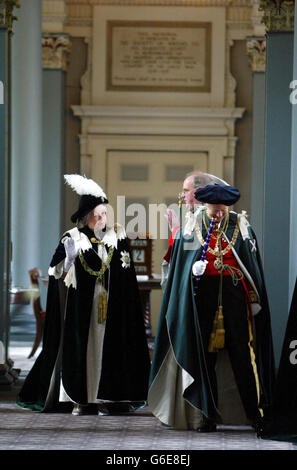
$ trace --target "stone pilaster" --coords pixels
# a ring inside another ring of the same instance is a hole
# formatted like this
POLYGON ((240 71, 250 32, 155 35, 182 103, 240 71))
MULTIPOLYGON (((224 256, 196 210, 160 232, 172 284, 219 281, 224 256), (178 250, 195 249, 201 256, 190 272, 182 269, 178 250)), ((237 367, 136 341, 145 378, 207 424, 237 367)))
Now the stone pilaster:
POLYGON ((263 227, 264 254, 263 259, 266 284, 270 303, 276 362, 279 360, 286 316, 289 310, 289 300, 290 282, 289 278, 290 252, 290 208, 294 201, 292 194, 291 156, 292 152, 292 109, 290 101, 290 86, 293 76, 294 44, 294 1, 266 0, 260 0, 260 7, 263 11, 263 19, 266 29, 266 47, 267 45, 265 84, 266 89, 265 106, 265 149, 263 186, 264 190, 263 227), (277 240, 281 237, 283 249, 277 254, 277 240), (280 199, 276 181, 281 181, 282 187, 282 194, 280 199), (273 237, 271 231, 273 226, 273 237), (276 272, 274 266, 278 267, 276 272))
MULTIPOLYGON (((55 32, 47 33, 43 32, 42 39, 42 63, 43 67, 42 76, 43 84, 42 99, 43 103, 42 152, 43 157, 42 162, 42 190, 43 210, 41 216, 41 239, 47 240, 47 245, 42 251, 40 255, 40 267, 43 272, 47 272, 48 266, 48 261, 52 255, 52 247, 55 246, 62 232, 61 223, 63 216, 63 193, 62 178, 64 166, 64 147, 65 110, 66 106, 65 99, 66 75, 70 57, 71 43, 69 36, 61 32, 55 32), (46 221, 51 220, 50 228, 46 221), (50 201, 47 196, 52 193, 50 201), (52 188, 55 188, 55 193, 52 192, 52 188)), ((42 303, 46 303, 46 298, 44 298, 42 303)))
POLYGON ((250 65, 253 72, 265 72, 266 66, 266 37, 251 37, 247 39, 247 52, 249 59, 250 65))
POLYGON ((247 38, 247 53, 253 74, 253 109, 252 132, 251 176, 251 223, 256 232, 259 246, 262 254, 263 252, 263 235, 264 231, 263 226, 264 196, 264 166, 265 144, 265 95, 266 49, 266 39, 264 36, 258 37, 255 36, 247 38))
POLYGON ((44 33, 42 37, 42 53, 43 69, 58 69, 63 71, 67 70, 68 61, 71 48, 71 42, 67 34, 46 34, 44 33))

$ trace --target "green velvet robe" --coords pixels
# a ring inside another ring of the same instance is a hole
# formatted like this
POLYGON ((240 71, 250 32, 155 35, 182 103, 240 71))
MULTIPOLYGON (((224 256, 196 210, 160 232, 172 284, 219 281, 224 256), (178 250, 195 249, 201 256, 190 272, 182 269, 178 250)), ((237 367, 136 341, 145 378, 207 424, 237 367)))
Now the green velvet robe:
MULTIPOLYGON (((178 428, 185 429, 193 427, 190 423, 197 425, 203 416, 209 417, 209 410, 215 406, 210 384, 202 345, 199 318, 195 303, 192 267, 195 261, 200 259, 203 250, 193 230, 191 237, 185 237, 180 230, 175 238, 167 281, 163 297, 155 341, 154 352, 150 376, 148 403, 151 410, 164 424, 178 428)), ((274 378, 274 362, 271 330, 270 315, 261 263, 255 235, 252 229, 249 225, 247 229, 248 237, 244 240, 240 231, 233 251, 251 277, 260 297, 261 311, 253 317, 256 342, 254 346, 258 371, 262 394, 261 399, 262 407, 268 406, 271 400, 274 378)), ((225 233, 230 241, 237 221, 237 213, 230 212, 229 225, 225 233)), ((202 231, 202 212, 196 217, 202 231)), ((204 240, 206 235, 204 231, 204 240)))

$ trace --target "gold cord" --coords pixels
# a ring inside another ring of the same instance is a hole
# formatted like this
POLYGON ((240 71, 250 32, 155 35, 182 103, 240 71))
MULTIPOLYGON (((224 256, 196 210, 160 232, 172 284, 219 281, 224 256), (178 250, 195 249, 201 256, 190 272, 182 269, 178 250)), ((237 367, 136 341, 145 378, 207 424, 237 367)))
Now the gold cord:
MULTIPOLYGON (((102 260, 102 267, 98 272, 89 267, 84 257, 82 252, 79 253, 79 258, 82 265, 86 272, 91 275, 96 277, 96 283, 101 283, 101 292, 99 293, 98 304, 98 322, 99 324, 103 323, 106 319, 107 313, 107 306, 108 304, 107 293, 104 287, 104 274, 108 268, 109 269, 112 258, 114 251, 114 247, 111 246, 108 251, 108 254, 106 263, 102 260)), ((98 242, 102 245, 105 243, 98 242)))
MULTIPOLYGON (((208 251, 216 257, 223 256, 234 246, 237 240, 239 232, 239 227, 237 222, 236 224, 231 241, 228 244, 223 250, 219 248, 219 241, 224 233, 226 229, 226 225, 224 223, 224 227, 220 230, 220 234, 218 234, 216 245, 214 250, 209 246, 208 245, 207 251, 208 251)), ((199 241, 202 246, 204 246, 206 242, 205 241, 200 230, 198 223, 196 223, 195 228, 196 233, 199 241)), ((204 218, 204 222, 206 225, 206 222, 204 218)), ((203 215, 204 216, 205 212, 203 215)), ((229 217, 228 220, 229 222, 229 217)))

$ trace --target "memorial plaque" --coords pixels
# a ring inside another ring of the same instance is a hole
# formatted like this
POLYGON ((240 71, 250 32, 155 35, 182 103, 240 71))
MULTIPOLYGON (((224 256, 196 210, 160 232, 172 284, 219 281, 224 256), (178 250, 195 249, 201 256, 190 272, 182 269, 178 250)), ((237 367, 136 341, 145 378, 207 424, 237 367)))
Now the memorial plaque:
POLYGON ((107 21, 107 45, 106 90, 127 91, 198 92, 211 92, 211 22, 168 22, 146 21, 107 21))

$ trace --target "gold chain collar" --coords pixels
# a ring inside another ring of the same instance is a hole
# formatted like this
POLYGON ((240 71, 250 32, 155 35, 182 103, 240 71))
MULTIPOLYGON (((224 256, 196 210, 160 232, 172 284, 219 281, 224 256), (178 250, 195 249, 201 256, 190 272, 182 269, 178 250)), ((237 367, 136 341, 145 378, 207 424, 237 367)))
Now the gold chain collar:
MULTIPOLYGON (((214 231, 216 231, 221 238, 222 235, 224 231, 225 233, 227 227, 229 223, 229 211, 224 218, 224 222, 223 227, 218 227, 218 224, 215 224, 215 226, 214 231)), ((204 226, 206 230, 206 233, 208 233, 209 228, 209 224, 207 224, 206 217, 207 216, 210 221, 211 217, 207 214, 207 210, 206 209, 203 213, 202 217, 204 226)))
POLYGON ((106 270, 109 269, 113 254, 115 248, 111 246, 110 248, 109 246, 108 254, 106 262, 105 261, 104 263, 102 259, 102 267, 99 271, 96 271, 91 268, 90 268, 85 259, 82 252, 79 253, 79 258, 82 265, 86 272, 93 276, 96 276, 96 282, 98 282, 102 283, 103 277, 106 270))
MULTIPOLYGON (((237 221, 236 224, 231 241, 228 244, 222 251, 221 246, 220 240, 227 228, 229 223, 229 212, 227 217, 226 215, 223 227, 218 230, 217 239, 216 244, 213 250, 209 245, 207 249, 212 255, 217 257, 221 257, 225 255, 235 244, 237 240, 239 232, 239 227, 237 221)), ((203 237, 198 223, 196 221, 195 228, 196 234, 201 245, 204 246, 206 242, 203 237)), ((203 212, 203 222, 207 232, 208 232, 208 228, 207 223, 205 217, 205 212, 203 212)))

